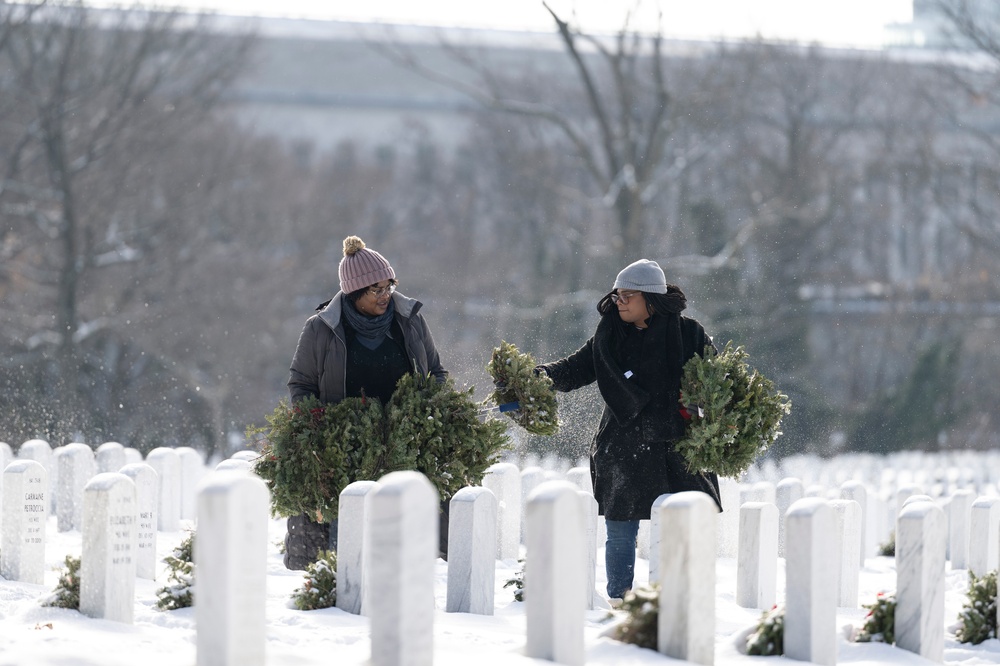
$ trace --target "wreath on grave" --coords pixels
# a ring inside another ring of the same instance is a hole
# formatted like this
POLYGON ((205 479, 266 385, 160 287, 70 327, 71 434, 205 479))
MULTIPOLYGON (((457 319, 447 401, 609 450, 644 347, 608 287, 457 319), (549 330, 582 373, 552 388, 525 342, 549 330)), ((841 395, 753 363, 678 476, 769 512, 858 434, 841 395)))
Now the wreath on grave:
POLYGON ((266 419, 266 427, 248 426, 246 433, 249 440, 261 440, 262 451, 253 468, 271 490, 272 514, 279 516, 306 514, 318 522, 327 522, 337 516, 340 492, 353 481, 375 480, 392 471, 415 470, 427 476, 445 501, 464 486, 480 484, 486 469, 498 460, 500 453, 510 447, 503 423, 494 419, 480 420, 478 406, 471 398, 473 390, 457 391, 451 379, 441 383, 431 376, 403 375, 393 395, 385 406, 372 398, 347 398, 336 404, 323 404, 313 396, 291 405, 283 400, 266 419))
POLYGON ((970 570, 969 575, 969 587, 968 594, 958 618, 960 625, 955 635, 957 640, 962 643, 969 643, 977 645, 988 639, 997 637, 998 580, 998 572, 995 570, 978 577, 970 570))
POLYGON ((869 611, 861 628, 855 633, 854 642, 882 642, 891 645, 895 643, 895 622, 896 598, 894 594, 887 594, 879 592, 874 603, 863 605, 869 611))
POLYGON ((559 427, 556 399, 552 381, 545 372, 535 373, 536 362, 530 354, 520 352, 516 346, 501 340, 500 347, 494 348, 487 370, 493 379, 495 388, 486 401, 492 400, 503 414, 532 434, 549 436, 557 434, 559 427))
POLYGON ((737 477, 748 469, 781 434, 780 427, 782 418, 790 412, 791 405, 788 396, 778 391, 771 381, 746 363, 748 355, 742 346, 734 347, 730 340, 721 353, 708 345, 701 356, 695 355, 684 366, 681 385, 680 404, 681 415, 688 421, 685 435, 675 446, 683 456, 690 472, 712 472, 725 477, 737 477))

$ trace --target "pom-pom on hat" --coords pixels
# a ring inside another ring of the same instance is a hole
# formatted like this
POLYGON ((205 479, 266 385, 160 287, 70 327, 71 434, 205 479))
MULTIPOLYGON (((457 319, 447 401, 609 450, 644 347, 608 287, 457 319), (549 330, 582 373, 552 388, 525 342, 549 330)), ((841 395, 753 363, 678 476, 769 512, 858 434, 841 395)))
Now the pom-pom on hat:
POLYGON ((639 259, 621 270, 617 276, 613 288, 618 289, 634 290, 643 292, 661 294, 667 293, 667 287, 664 272, 655 261, 644 259, 639 259))
POLYGON ((349 236, 343 240, 343 250, 344 256, 339 265, 340 290, 346 294, 353 292, 385 280, 395 279, 395 272, 387 260, 378 252, 366 247, 365 243, 358 236, 349 236))

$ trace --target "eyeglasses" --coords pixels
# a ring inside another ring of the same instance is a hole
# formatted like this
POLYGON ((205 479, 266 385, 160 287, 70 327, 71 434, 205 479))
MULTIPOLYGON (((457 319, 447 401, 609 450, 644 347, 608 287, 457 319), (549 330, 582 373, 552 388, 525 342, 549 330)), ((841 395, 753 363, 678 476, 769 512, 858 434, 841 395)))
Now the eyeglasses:
POLYGON ((610 296, 611 300, 615 303, 623 303, 627 304, 630 298, 634 297, 641 292, 633 291, 627 291, 625 292, 612 293, 610 296))
POLYGON ((388 286, 380 288, 374 287, 369 288, 366 293, 370 294, 376 298, 380 298, 384 296, 393 294, 396 290, 397 286, 396 283, 390 283, 388 286))

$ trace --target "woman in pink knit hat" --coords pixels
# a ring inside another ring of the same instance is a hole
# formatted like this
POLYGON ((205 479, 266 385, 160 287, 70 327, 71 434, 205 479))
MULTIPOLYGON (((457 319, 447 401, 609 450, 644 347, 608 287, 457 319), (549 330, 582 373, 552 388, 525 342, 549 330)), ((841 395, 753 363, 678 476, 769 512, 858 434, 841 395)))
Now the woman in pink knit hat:
MULTIPOLYGON (((320 305, 304 326, 291 365, 288 386, 292 403, 313 395, 324 403, 338 403, 346 397, 374 396, 384 404, 389 400, 400 378, 408 372, 433 375, 443 382, 448 374, 442 365, 430 331, 420 311, 422 303, 398 292, 395 272, 387 260, 356 236, 348 236, 343 243, 344 256, 339 265, 340 291, 330 300, 320 305)), ((302 569, 315 560, 318 552, 332 546, 330 525, 315 523, 307 515, 288 518, 284 563, 288 569, 302 569)), ((447 528, 442 530, 442 550, 446 552, 447 528)))

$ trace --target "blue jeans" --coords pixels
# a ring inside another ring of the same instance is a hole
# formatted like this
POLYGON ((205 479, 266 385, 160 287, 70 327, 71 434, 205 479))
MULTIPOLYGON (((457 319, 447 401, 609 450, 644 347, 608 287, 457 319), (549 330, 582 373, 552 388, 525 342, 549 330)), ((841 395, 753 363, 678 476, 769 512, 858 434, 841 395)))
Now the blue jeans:
POLYGON ((640 521, 636 520, 628 521, 618 521, 606 520, 607 537, 605 554, 607 581, 607 593, 610 598, 622 598, 625 592, 631 589, 633 584, 636 550, 636 542, 640 521))

